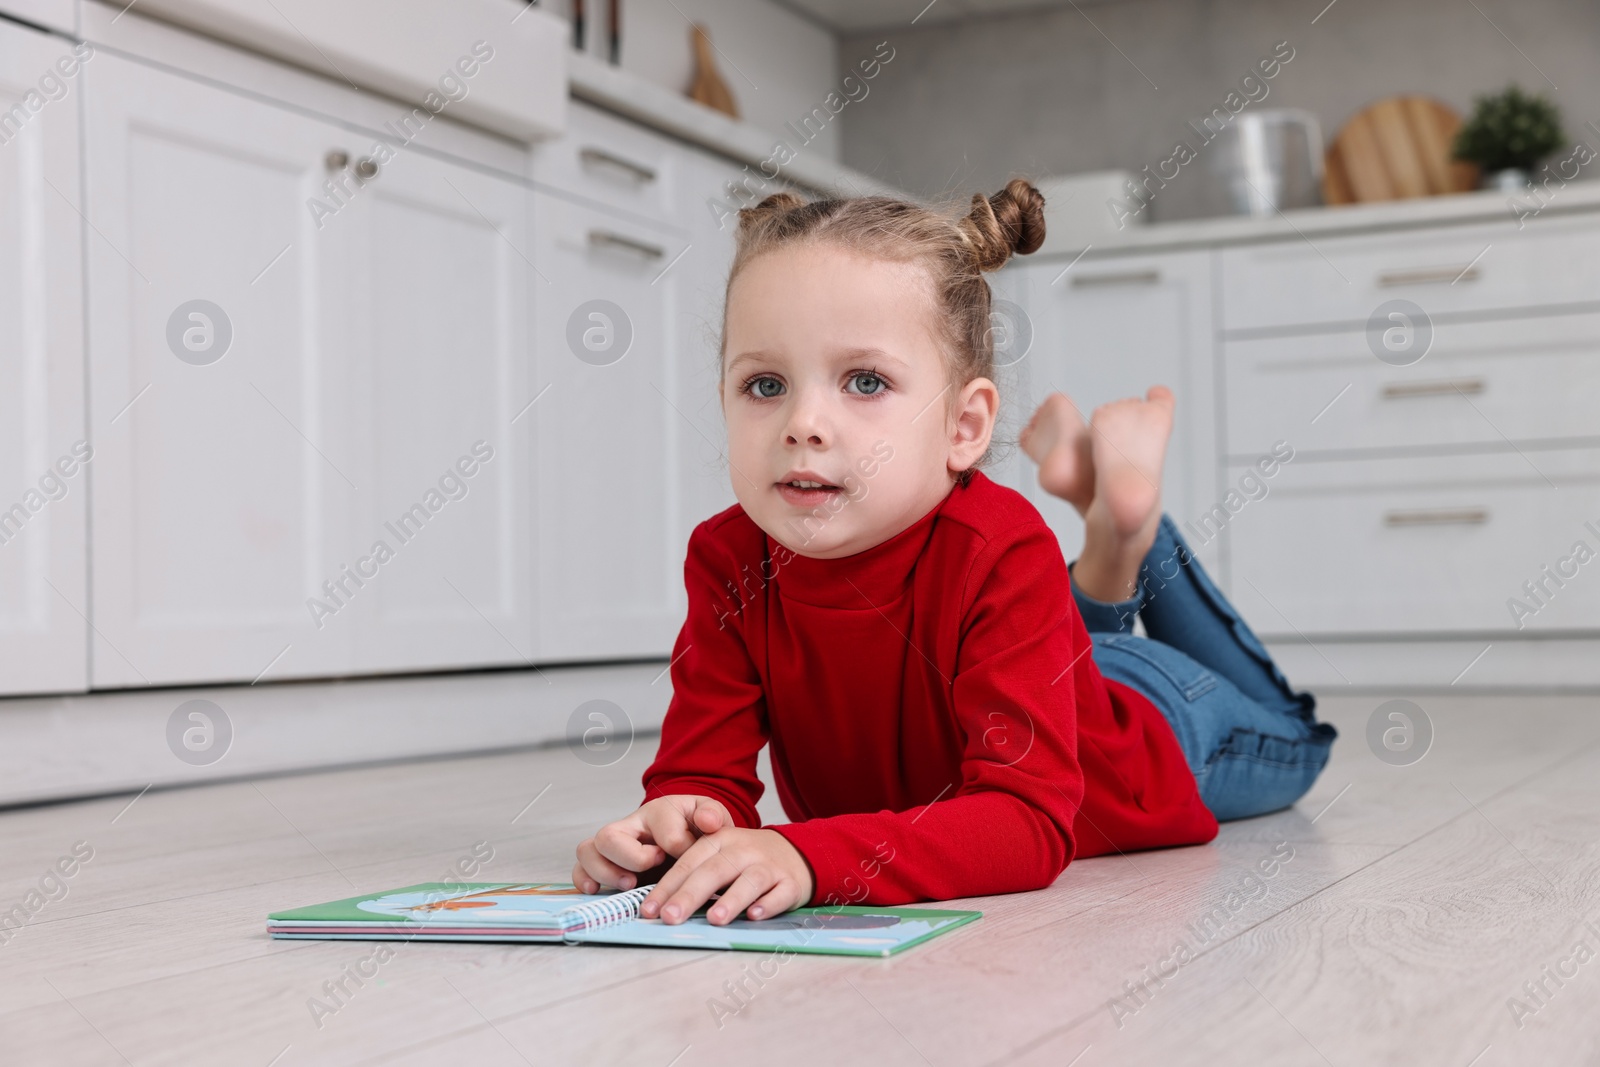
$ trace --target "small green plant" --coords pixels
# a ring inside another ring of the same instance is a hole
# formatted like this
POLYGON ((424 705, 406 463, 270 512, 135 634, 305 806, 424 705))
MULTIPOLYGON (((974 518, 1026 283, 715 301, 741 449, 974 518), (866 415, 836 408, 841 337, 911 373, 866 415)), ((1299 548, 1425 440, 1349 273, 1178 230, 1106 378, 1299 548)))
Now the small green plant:
POLYGON ((1541 95, 1528 95, 1514 84, 1500 93, 1477 96, 1473 113, 1458 131, 1453 147, 1454 158, 1477 164, 1486 174, 1511 168, 1529 170, 1565 143, 1559 109, 1541 95))

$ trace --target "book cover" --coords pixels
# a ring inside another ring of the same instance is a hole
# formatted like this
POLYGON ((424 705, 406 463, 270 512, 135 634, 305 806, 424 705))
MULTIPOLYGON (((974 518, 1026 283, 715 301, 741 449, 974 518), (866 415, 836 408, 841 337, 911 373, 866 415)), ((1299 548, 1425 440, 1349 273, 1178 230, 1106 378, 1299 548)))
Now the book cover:
POLYGON ((702 909, 679 925, 638 917, 638 907, 651 886, 589 896, 569 883, 425 883, 274 913, 267 918, 272 937, 301 939, 527 941, 761 951, 785 950, 806 953, 887 956, 979 918, 982 912, 910 907, 835 906, 796 909, 764 920, 735 919, 719 926, 708 922, 702 909))

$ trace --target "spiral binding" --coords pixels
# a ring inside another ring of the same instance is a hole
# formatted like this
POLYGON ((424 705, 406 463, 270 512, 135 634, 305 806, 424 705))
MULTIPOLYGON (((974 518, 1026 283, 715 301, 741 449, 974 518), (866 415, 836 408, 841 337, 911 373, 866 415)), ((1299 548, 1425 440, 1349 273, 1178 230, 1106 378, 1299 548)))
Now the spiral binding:
POLYGON ((592 902, 563 909, 563 918, 574 920, 563 924, 567 931, 592 929, 597 927, 630 920, 637 917, 641 903, 654 887, 654 882, 592 902))

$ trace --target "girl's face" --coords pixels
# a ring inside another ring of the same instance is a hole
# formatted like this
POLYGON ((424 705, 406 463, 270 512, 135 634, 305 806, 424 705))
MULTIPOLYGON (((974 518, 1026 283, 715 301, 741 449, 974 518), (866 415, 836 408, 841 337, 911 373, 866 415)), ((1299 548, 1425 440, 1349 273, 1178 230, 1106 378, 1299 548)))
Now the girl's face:
POLYGON ((731 286, 726 314, 722 404, 728 428, 730 475, 737 500, 754 522, 786 548, 814 558, 852 556, 895 535, 934 509, 953 487, 953 474, 971 466, 988 446, 998 405, 997 387, 985 377, 969 382, 953 400, 933 327, 931 281, 918 265, 867 258, 833 244, 790 245, 748 261, 731 286), (823 483, 828 489, 796 489, 787 484, 796 479, 823 483))

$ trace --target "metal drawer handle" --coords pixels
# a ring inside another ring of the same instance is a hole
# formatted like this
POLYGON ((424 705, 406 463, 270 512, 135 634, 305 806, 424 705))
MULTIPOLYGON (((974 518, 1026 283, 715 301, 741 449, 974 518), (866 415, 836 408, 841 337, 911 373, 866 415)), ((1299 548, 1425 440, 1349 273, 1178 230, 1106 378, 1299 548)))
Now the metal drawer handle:
POLYGON ((1479 395, 1486 390, 1486 381, 1480 377, 1472 378, 1446 379, 1390 384, 1383 387, 1382 394, 1383 399, 1398 399, 1446 395, 1464 394, 1479 395))
POLYGON ((591 246, 622 248, 639 254, 651 259, 661 258, 666 253, 664 248, 607 231, 591 229, 588 233, 588 240, 591 246))
POLYGON ((1474 281, 1481 277, 1481 271, 1474 265, 1469 264, 1463 267, 1447 267, 1414 269, 1382 273, 1378 278, 1378 286, 1383 287, 1394 287, 1433 284, 1453 284, 1459 281, 1474 281))
POLYGON ((1158 269, 1086 275, 1072 275, 1071 284, 1072 288, 1104 287, 1128 285, 1149 285, 1159 283, 1161 275, 1158 269))
POLYGON ((650 182, 655 180, 657 176, 655 169, 632 161, 600 148, 592 147, 584 147, 579 152, 580 160, 586 164, 600 164, 612 166, 626 171, 632 174, 641 182, 650 182))
POLYGON ((1392 527, 1403 527, 1449 525, 1481 525, 1489 520, 1489 511, 1484 508, 1460 508, 1450 509, 1404 511, 1389 511, 1384 514, 1384 525, 1392 527))

